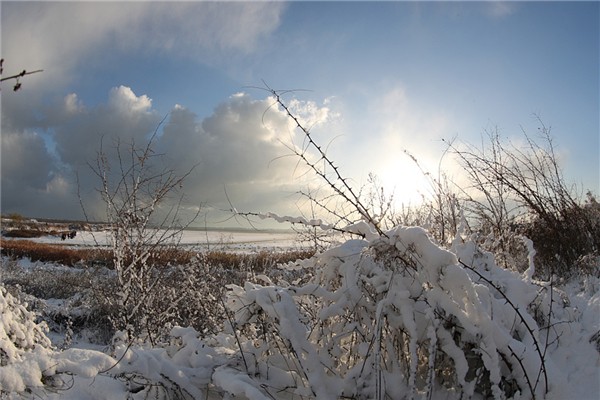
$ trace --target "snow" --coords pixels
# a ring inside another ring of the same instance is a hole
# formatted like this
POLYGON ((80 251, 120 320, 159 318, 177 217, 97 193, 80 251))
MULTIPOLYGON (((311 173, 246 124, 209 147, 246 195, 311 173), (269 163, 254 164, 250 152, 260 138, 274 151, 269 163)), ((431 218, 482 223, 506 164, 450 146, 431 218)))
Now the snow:
MULTIPOLYGON (((421 227, 398 227, 380 236, 367 224, 361 223, 348 228, 363 235, 364 239, 350 240, 289 268, 307 271, 313 277, 304 285, 275 284, 265 275, 242 286, 229 285, 225 301, 233 320, 222 332, 204 338, 191 328, 174 327, 168 342, 152 345, 141 342, 128 343, 119 334, 105 350, 75 342, 71 348, 62 349, 52 345, 46 325, 22 303, 0 286, 0 393, 3 398, 35 397, 53 399, 173 398, 210 399, 222 398, 263 399, 411 398, 420 399, 496 398, 597 399, 600 392, 600 350, 593 338, 600 330, 600 277, 580 277, 562 285, 534 280, 533 249, 530 245, 530 268, 522 274, 499 268, 490 254, 481 252, 473 243, 457 239, 448 250, 436 245, 421 227)), ((292 236, 274 240, 273 234, 236 233, 236 237, 225 241, 237 248, 258 243, 281 246, 292 236)), ((183 236, 182 244, 223 243, 222 233, 194 232, 183 236)), ((94 245, 90 234, 82 231, 70 243, 78 245, 94 245)), ((320 220, 306 222, 327 228, 320 220)), ((106 237, 95 235, 98 242, 106 243, 106 237)), ((60 299, 51 299, 53 306, 60 306, 60 299)))
MULTIPOLYGON (((178 245, 196 248, 200 250, 227 250, 236 251, 270 249, 295 249, 299 247, 297 234, 292 231, 224 230, 184 230, 181 235, 174 238, 178 245)), ((87 231, 78 231, 74 238, 62 241, 60 237, 50 235, 28 240, 33 240, 40 243, 80 246, 109 246, 111 242, 110 232, 104 231, 93 232, 87 231)), ((12 241, 21 239, 8 239, 12 241)))

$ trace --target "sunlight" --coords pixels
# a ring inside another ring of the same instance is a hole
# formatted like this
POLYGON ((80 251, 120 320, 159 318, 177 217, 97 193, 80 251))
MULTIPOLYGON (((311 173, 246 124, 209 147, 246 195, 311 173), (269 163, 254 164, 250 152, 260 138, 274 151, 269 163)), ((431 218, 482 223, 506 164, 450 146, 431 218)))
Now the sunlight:
POLYGON ((427 197, 431 191, 430 184, 427 178, 414 162, 407 156, 403 154, 388 161, 382 166, 376 174, 379 181, 384 190, 387 195, 394 194, 394 204, 396 208, 403 206, 416 206, 422 203, 423 196, 427 197))

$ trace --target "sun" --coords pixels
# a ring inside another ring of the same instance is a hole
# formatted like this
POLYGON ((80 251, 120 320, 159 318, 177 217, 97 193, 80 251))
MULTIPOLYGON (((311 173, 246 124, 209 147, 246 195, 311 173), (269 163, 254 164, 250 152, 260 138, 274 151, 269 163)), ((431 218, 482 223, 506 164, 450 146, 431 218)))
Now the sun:
POLYGON ((421 171, 417 165, 408 156, 402 155, 385 162, 378 170, 375 174, 380 185, 383 189, 387 197, 393 195, 394 208, 412 206, 416 207, 423 203, 423 199, 428 197, 431 192, 431 184, 429 178, 425 175, 425 171, 421 171))

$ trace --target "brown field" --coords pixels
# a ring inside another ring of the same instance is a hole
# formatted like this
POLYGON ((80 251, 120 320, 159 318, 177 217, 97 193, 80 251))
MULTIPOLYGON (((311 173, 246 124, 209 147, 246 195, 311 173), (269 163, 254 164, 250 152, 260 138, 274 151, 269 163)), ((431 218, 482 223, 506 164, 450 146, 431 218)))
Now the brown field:
POLYGON ((12 240, 0 239, 0 244, 1 254, 13 258, 20 258, 29 257, 32 261, 53 262, 63 264, 69 266, 73 266, 81 261, 85 262, 100 261, 112 264, 112 253, 106 249, 89 249, 73 248, 69 246, 38 243, 27 240, 12 240))
MULTIPOLYGON (((193 258, 201 256, 203 261, 209 265, 222 266, 235 269, 249 267, 256 271, 264 271, 280 263, 284 263, 310 257, 315 253, 309 250, 301 251, 291 251, 279 252, 263 250, 257 253, 235 253, 219 251, 210 251, 203 254, 190 250, 175 248, 165 248, 153 253, 149 260, 152 264, 161 265, 183 265, 189 263, 193 258)), ((113 268, 113 254, 110 249, 86 248, 80 248, 59 244, 45 244, 27 240, 12 240, 0 239, 0 246, 1 254, 13 258, 22 258, 27 257, 34 261, 59 263, 67 266, 84 265, 102 265, 113 268)))

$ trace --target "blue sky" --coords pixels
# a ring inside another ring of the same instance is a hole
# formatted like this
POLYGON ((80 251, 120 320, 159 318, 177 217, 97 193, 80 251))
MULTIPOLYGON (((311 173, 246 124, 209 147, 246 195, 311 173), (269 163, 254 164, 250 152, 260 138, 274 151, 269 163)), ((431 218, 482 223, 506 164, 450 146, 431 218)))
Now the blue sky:
MULTIPOLYGON (((199 171, 190 179, 188 201, 211 210, 226 208, 224 186, 238 209, 260 212, 298 213, 298 203, 293 194, 308 183, 294 172, 295 161, 280 156, 290 153, 279 141, 290 137, 288 124, 274 112, 268 129, 255 121, 270 107, 266 92, 260 90, 263 80, 275 89, 304 89, 293 94, 298 112, 313 116, 316 138, 330 144, 329 153, 358 187, 365 183, 369 171, 378 175, 388 190, 395 189, 398 200, 414 202, 427 187, 402 150, 411 151, 427 168, 436 169, 444 149, 443 138, 478 144, 485 129, 498 129, 503 137, 518 140, 522 129, 533 134, 539 126, 534 113, 550 128, 568 180, 596 193, 600 192, 599 59, 599 2, 282 2, 204 3, 200 2, 42 3, 2 2, 2 56, 5 60, 5 74, 42 67, 45 72, 23 79, 23 90, 13 94, 8 85, 2 85, 2 211, 42 217, 78 217, 78 204, 73 200, 75 171, 84 177, 85 161, 93 158, 100 134, 141 136, 169 113, 160 146, 178 167, 200 163, 199 171)), ((448 164, 446 170, 456 177, 461 173, 448 164)))

